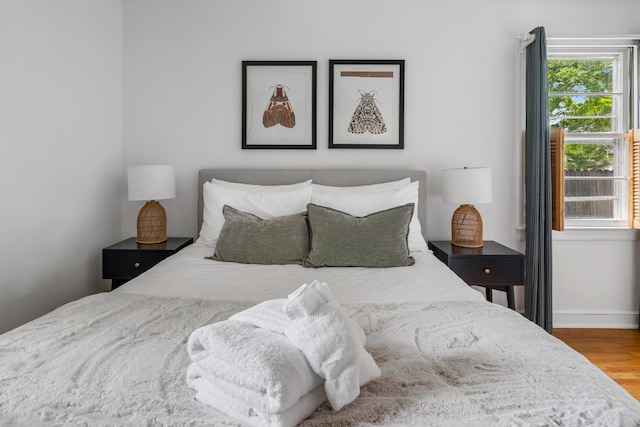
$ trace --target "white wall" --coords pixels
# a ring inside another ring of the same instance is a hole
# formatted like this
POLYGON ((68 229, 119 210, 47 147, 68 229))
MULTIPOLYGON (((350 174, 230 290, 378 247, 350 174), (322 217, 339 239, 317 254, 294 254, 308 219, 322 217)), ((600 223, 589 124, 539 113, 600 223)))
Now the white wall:
MULTIPOLYGON (((428 171, 428 238, 448 239, 450 218, 455 206, 443 204, 440 197, 440 170, 447 167, 490 166, 494 174, 494 202, 479 207, 484 219, 485 237, 522 250, 524 246, 515 228, 522 224, 519 206, 522 171, 517 118, 516 37, 540 25, 545 27, 548 36, 637 33, 640 2, 627 0, 596 1, 572 0, 454 0, 445 2, 417 0, 303 0, 217 0, 213 1, 139 0, 124 2, 124 164, 171 163, 177 167, 178 198, 163 203, 167 209, 169 234, 196 236, 196 178, 199 167, 289 167, 420 168, 428 171), (405 150, 328 150, 327 145, 328 59, 406 59, 405 150), (318 60, 318 147, 317 151, 241 150, 241 60, 318 60)), ((637 317, 636 240, 562 242, 554 245, 555 307, 565 313, 555 326, 571 323, 583 313, 599 311, 599 326, 615 325, 614 315, 626 312, 624 324, 631 327, 637 317)), ((123 200, 122 237, 133 235, 138 204, 123 200)))
POLYGON ((44 313, 66 302, 99 290, 101 274, 101 248, 118 240, 121 226, 120 211, 120 183, 122 179, 122 2, 113 0, 0 0, 0 219, 0 333, 44 313))
MULTIPOLYGON (((171 162, 177 166, 179 198, 163 203, 168 208, 170 233, 195 235, 196 169, 207 166, 284 167, 409 167, 426 169, 430 176, 429 232, 431 237, 447 237, 450 217, 455 207, 440 202, 439 176, 441 168, 468 165, 492 166, 496 183, 494 204, 481 207, 486 217, 486 236, 509 243, 518 237, 514 228, 517 212, 512 200, 518 190, 515 139, 515 36, 536 26, 537 20, 523 17, 524 23, 516 24, 509 18, 518 10, 513 8, 502 13, 486 12, 472 1, 437 2, 432 6, 422 1, 140 1, 125 2, 124 55, 124 159, 126 164, 171 162), (397 58, 406 59, 405 150, 328 150, 327 145, 328 59, 397 58), (241 150, 241 60, 271 60, 318 59, 318 151, 241 150), (472 47, 481 29, 488 31, 482 47, 472 47)), ((123 203, 123 236, 132 234, 138 204, 123 203)))

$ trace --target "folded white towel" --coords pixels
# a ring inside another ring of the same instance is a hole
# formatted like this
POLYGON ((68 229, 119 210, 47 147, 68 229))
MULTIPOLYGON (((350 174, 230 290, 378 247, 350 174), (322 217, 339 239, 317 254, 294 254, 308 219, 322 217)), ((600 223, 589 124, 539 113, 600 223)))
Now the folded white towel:
POLYGON ((288 295, 288 301, 284 306, 284 311, 291 320, 295 320, 311 314, 327 302, 334 299, 327 283, 314 280, 310 285, 304 284, 288 295))
MULTIPOLYGON (((291 326, 285 330, 286 337, 298 348, 302 351, 314 371, 325 380, 325 391, 332 408, 337 411, 355 399, 360 393, 360 387, 370 381, 380 376, 381 372, 372 357, 365 349, 366 337, 361 327, 351 319, 341 306, 336 301, 328 301, 306 316, 295 318, 291 326)), ((327 283, 319 283, 312 286, 308 286, 293 295, 285 307, 285 313, 287 305, 292 305, 296 308, 288 311, 296 316, 301 312, 300 306, 305 310, 318 302, 318 297, 324 300, 327 296, 331 298, 327 283), (311 297, 307 297, 305 293, 311 293, 311 297)))
MULTIPOLYGON (((195 376, 190 385, 196 392, 196 400, 201 402, 225 414, 233 417, 251 426, 288 427, 293 427, 309 416, 314 410, 327 399, 322 384, 303 396, 291 406, 283 411, 275 413, 265 412, 242 401, 234 398, 218 387, 219 382, 211 382, 202 377, 195 376)), ((190 365, 189 371, 193 370, 190 365)))
POLYGON ((286 328, 290 326, 292 322, 290 318, 283 312, 283 306, 287 303, 287 299, 281 298, 262 302, 238 313, 231 316, 229 320, 243 321, 251 324, 255 326, 283 334, 286 328))
MULTIPOLYGON (((284 335, 235 320, 228 320, 197 328, 188 339, 188 352, 190 357, 200 368, 200 372, 207 372, 211 381, 220 379, 222 384, 227 384, 226 390, 231 397, 242 400, 254 407, 269 413, 281 412, 290 407, 305 395, 322 383, 322 379, 315 374, 304 356, 284 335)), ((196 378, 190 375, 186 381, 191 386, 196 378)))

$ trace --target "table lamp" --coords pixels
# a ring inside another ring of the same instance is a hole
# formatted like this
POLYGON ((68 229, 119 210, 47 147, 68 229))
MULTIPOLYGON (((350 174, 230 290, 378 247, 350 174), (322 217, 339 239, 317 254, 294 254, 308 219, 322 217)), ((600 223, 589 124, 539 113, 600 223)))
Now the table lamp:
POLYGON ((146 244, 164 243, 167 239, 166 229, 167 219, 165 210, 157 200, 175 198, 175 170, 173 165, 143 165, 127 167, 128 187, 128 200, 133 201, 143 200, 147 201, 138 214, 137 223, 137 243, 146 244))
POLYGON ((492 184, 490 168, 483 167, 467 168, 469 167, 443 170, 443 200, 448 203, 456 203, 461 204, 453 214, 451 223, 452 231, 451 243, 457 246, 469 248, 478 248, 483 246, 482 234, 483 230, 482 217, 473 204, 488 203, 492 202, 492 184))

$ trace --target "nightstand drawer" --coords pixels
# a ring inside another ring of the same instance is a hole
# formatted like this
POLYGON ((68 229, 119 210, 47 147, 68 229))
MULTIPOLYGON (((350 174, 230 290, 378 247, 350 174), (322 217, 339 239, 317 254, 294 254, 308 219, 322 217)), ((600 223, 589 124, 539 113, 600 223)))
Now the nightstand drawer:
POLYGON ((524 285, 524 255, 494 241, 483 241, 483 246, 479 248, 465 248, 452 245, 450 241, 428 241, 429 248, 437 258, 445 264, 469 285, 484 287, 486 298, 492 302, 492 290, 506 291, 508 307, 515 309, 514 285, 524 285))
POLYGON ((104 255, 104 265, 103 278, 108 279, 114 279, 131 278, 135 277, 154 266, 167 257, 167 254, 162 252, 155 253, 135 252, 106 252, 104 255))
POLYGON ((521 284, 523 281, 523 261, 521 257, 504 257, 506 256, 494 257, 485 255, 481 257, 463 257, 450 260, 450 268, 454 271, 466 282, 470 284, 494 284, 498 283, 521 284))
POLYGON ((103 270, 103 279, 112 279, 112 289, 116 288, 151 268, 163 260, 187 246, 193 243, 193 239, 184 237, 169 237, 166 242, 155 244, 137 244, 135 236, 114 244, 102 250, 103 270))

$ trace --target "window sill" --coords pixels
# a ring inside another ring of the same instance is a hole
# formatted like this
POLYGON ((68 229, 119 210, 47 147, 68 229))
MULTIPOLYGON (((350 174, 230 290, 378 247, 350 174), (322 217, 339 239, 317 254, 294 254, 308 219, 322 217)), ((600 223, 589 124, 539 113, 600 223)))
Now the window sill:
MULTIPOLYGON (((640 240, 640 231, 632 228, 624 227, 615 228, 613 227, 565 227, 565 230, 561 232, 557 231, 552 231, 552 241, 633 241, 640 240)), ((526 240, 525 226, 518 226, 516 229, 519 236, 519 240, 524 241, 526 240)))

